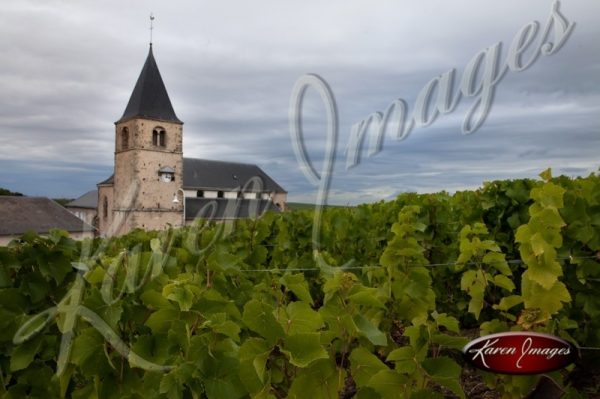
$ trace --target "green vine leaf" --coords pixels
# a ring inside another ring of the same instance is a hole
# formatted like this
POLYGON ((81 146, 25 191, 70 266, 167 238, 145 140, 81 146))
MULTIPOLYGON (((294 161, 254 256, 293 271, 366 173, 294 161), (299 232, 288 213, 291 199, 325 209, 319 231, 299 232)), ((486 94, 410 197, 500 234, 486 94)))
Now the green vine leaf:
POLYGON ((386 335, 382 332, 369 320, 361 314, 356 314, 353 319, 357 327, 359 332, 369 340, 372 344, 382 346, 387 346, 387 340, 386 335))
POLYGON ((267 340, 269 343, 273 344, 280 338, 284 337, 285 333, 282 327, 275 318, 273 314, 274 308, 268 304, 255 300, 251 300, 244 306, 244 310, 242 318, 243 321, 248 328, 257 333, 267 340))
POLYGON ((387 366, 380 360, 366 349, 361 347, 359 347, 353 350, 349 358, 351 366, 352 375, 356 383, 360 387, 367 386, 372 377, 379 372, 383 370, 389 370, 387 366))
POLYGON ((464 393, 459 381, 460 380, 461 368, 455 361, 447 357, 441 357, 437 358, 430 358, 426 359, 422 362, 422 366, 434 382, 444 386, 449 389, 461 398, 465 398, 464 393))
POLYGON ((291 335, 285 338, 284 346, 281 350, 281 352, 287 354, 291 364, 295 365, 302 368, 306 367, 313 362, 319 359, 327 359, 329 356, 322 346, 320 342, 321 337, 319 333, 302 333, 291 335))

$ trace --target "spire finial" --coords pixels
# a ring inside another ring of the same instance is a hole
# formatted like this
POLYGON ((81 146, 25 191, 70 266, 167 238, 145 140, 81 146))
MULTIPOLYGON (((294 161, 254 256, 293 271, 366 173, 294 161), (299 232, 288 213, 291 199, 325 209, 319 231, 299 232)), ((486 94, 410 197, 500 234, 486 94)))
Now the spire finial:
POLYGON ((152 12, 150 15, 150 46, 152 46, 153 40, 152 36, 153 34, 153 22, 155 18, 152 12))

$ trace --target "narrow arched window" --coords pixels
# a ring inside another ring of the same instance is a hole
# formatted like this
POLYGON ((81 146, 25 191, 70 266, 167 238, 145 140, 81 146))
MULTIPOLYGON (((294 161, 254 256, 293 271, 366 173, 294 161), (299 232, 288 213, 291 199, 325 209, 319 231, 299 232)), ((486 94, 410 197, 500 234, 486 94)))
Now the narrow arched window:
POLYGON ((108 201, 106 196, 104 196, 103 199, 103 218, 106 220, 108 216, 108 201))
POLYGON ((128 149, 129 145, 129 132, 127 127, 125 127, 122 129, 121 136, 121 144, 122 150, 128 149))
POLYGON ((153 130, 152 141, 153 146, 166 147, 166 133, 163 127, 155 127, 153 130))

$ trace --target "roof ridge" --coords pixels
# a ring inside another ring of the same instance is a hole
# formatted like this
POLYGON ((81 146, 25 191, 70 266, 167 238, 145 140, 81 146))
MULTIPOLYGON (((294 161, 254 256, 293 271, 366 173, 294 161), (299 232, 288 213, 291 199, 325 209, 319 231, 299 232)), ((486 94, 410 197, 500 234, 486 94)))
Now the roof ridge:
POLYGON ((95 228, 87 223, 80 219, 67 209, 52 199, 47 197, 24 197, 6 196, 4 200, 0 200, 5 203, 0 209, 0 214, 4 221, 0 226, 0 235, 19 235, 29 230, 33 230, 39 234, 45 234, 54 228, 65 230, 71 233, 78 232, 92 232, 95 228))
POLYGON ((215 160, 203 158, 196 158, 184 157, 184 160, 190 160, 205 161, 217 163, 225 163, 241 165, 255 166, 260 168, 256 163, 240 162, 233 161, 215 160))

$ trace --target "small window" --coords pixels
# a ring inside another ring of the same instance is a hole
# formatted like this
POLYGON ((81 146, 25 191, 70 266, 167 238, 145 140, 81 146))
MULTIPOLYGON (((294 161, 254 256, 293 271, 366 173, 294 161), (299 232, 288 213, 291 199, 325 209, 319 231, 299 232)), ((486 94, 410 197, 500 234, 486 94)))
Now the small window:
POLYGON ((154 146, 166 147, 166 134, 165 130, 161 127, 157 127, 153 129, 152 142, 154 146))
POLYGON ((196 194, 197 197, 199 198, 203 198, 204 196, 204 191, 202 190, 198 190, 196 194))
POLYGON ((129 132, 127 127, 125 127, 122 129, 121 136, 121 144, 122 150, 128 149, 129 145, 129 132))
POLYGON ((103 218, 106 220, 108 216, 108 201, 106 196, 104 196, 103 199, 103 218))
POLYGON ((224 192, 222 191, 218 191, 217 197, 220 198, 224 198, 224 192))

